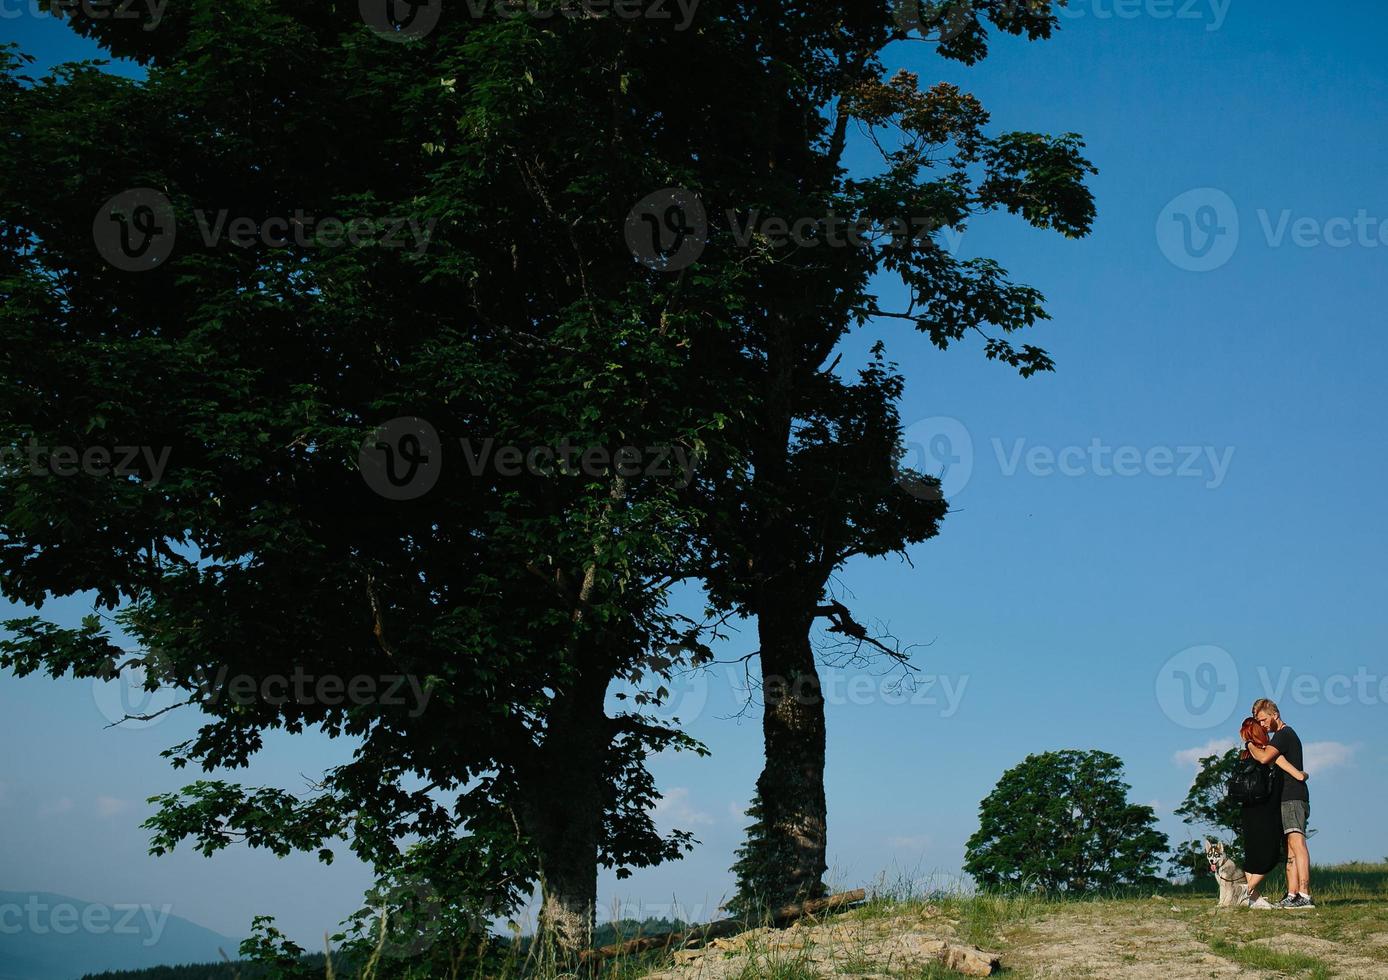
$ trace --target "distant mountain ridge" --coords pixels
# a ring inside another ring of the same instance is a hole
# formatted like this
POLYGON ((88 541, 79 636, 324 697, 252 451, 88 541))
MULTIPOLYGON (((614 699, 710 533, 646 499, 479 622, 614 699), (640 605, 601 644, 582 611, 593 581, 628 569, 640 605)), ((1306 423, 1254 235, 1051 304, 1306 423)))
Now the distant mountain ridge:
MULTIPOLYGON (((262 980, 269 968, 256 963, 215 961, 174 966, 163 966, 132 970, 117 970, 84 976, 79 980, 262 980)), ((602 923, 595 929, 592 946, 598 947, 635 937, 677 932, 698 926, 678 919, 650 918, 644 920, 624 919, 602 923)), ((357 976, 360 971, 350 956, 337 952, 332 959, 336 976, 357 976)), ((299 963, 312 975, 327 975, 324 953, 315 953, 302 956, 299 963)), ((526 936, 521 939, 519 948, 522 952, 533 937, 526 936)), ((506 945, 508 940, 497 938, 498 945, 506 945)))
POLYGON ((235 959, 240 942, 172 914, 167 907, 129 903, 110 904, 89 902, 53 893, 0 891, 0 980, 77 980, 84 975, 115 970, 135 970, 158 966, 220 961, 222 950, 235 959))

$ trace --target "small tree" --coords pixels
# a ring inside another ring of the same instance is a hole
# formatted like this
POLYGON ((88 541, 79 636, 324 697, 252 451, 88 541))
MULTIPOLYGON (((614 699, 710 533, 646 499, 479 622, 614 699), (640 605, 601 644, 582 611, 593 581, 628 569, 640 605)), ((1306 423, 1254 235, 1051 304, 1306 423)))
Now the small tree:
POLYGON ((745 815, 752 820, 745 830, 744 843, 735 850, 736 861, 730 870, 736 877, 738 889, 734 897, 724 907, 729 913, 749 921, 755 921, 762 917, 769 905, 773 904, 781 884, 778 880, 787 858, 784 854, 778 855, 773 837, 765 821, 765 811, 759 793, 755 793, 745 815))
POLYGON ((1161 856, 1168 850, 1167 836, 1155 829, 1156 815, 1151 807, 1129 803, 1121 759, 1105 752, 1068 750, 1029 756, 1021 764, 1005 772, 994 789, 980 804, 980 828, 967 842, 965 868, 981 885, 1078 893, 1154 882, 1161 856))
MULTIPOLYGON (((1241 823, 1241 806, 1228 798, 1225 788, 1237 762, 1240 749, 1232 748, 1221 755, 1210 755, 1200 760, 1199 770, 1183 803, 1174 811, 1186 824, 1199 829, 1201 834, 1209 833, 1223 841, 1233 858, 1241 863, 1242 858, 1241 823)), ((1180 846, 1174 853, 1171 864, 1172 872, 1199 878, 1210 875, 1200 840, 1191 840, 1180 846)))

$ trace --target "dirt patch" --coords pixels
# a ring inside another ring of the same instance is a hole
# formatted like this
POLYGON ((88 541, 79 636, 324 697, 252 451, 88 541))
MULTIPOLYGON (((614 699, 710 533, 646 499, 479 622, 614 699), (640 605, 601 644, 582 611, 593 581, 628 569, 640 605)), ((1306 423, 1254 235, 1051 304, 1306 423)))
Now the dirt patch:
POLYGON ((1091 903, 1060 906, 1033 919, 1016 946, 1004 952, 1004 963, 1026 977, 1122 978, 1126 980, 1166 980, 1173 977, 1232 977, 1244 975, 1247 969, 1214 954, 1191 930, 1188 905, 1153 899, 1150 903, 1091 903))
POLYGON ((996 957, 945 935, 953 931, 944 920, 928 914, 877 918, 842 917, 821 923, 801 923, 786 929, 757 929, 724 939, 716 939, 699 948, 676 951, 673 966, 650 976, 646 980, 720 980, 773 973, 791 966, 816 977, 834 977, 849 974, 864 980, 894 977, 919 972, 930 964, 944 964, 964 975, 987 976, 997 964, 996 957))

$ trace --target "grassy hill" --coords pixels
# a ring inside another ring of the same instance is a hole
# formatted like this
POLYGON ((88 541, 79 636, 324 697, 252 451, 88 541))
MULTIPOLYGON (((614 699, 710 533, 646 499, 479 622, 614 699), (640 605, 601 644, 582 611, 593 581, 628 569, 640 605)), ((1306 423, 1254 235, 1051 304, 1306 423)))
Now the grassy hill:
MULTIPOLYGON (((1314 869, 1312 886, 1318 906, 1315 910, 1262 912, 1217 908, 1214 882, 1163 888, 1153 893, 1068 898, 912 893, 904 889, 880 889, 866 904, 847 913, 781 930, 758 930, 693 949, 610 962, 599 975, 612 980, 800 980, 848 976, 921 980, 961 976, 935 961, 940 946, 978 947, 1001 956, 1002 975, 1011 980, 1090 978, 1097 980, 1155 980, 1259 976, 1260 980, 1381 980, 1388 977, 1388 864, 1355 863, 1314 869)), ((526 971, 519 959, 508 966, 459 975, 466 980, 560 976, 555 971, 526 971)), ((109 980, 189 980, 233 975, 209 972, 184 974, 146 971, 109 975, 109 980)), ((639 924, 621 923, 619 929, 627 936, 639 924)), ((1267 890, 1275 899, 1282 889, 1275 880, 1267 890)))

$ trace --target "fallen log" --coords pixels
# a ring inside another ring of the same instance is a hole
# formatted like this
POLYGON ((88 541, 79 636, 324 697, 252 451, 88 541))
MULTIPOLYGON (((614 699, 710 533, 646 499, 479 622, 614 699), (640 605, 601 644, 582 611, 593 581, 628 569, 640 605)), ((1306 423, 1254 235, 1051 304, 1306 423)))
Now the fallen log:
MULTIPOLYGON (((733 935, 767 923, 752 923, 739 917, 715 921, 692 929, 640 937, 594 949, 582 951, 579 959, 584 962, 665 949, 684 943, 692 939, 706 940, 733 935)), ((864 900, 866 896, 864 889, 857 889, 784 907, 772 913, 768 918, 771 925, 781 926, 806 916, 842 909, 864 900)))

